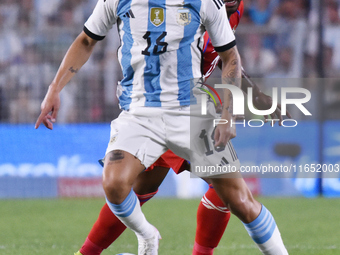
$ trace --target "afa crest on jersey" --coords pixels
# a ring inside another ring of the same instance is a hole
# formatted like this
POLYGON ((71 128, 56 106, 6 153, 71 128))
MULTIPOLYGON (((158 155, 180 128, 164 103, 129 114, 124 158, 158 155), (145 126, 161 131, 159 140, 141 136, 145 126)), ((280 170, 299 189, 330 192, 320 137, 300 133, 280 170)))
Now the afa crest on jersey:
POLYGON ((161 25, 164 21, 164 9, 162 8, 154 7, 150 9, 150 19, 151 23, 157 27, 161 25))
POLYGON ((189 9, 185 8, 180 8, 179 10, 178 8, 177 15, 177 23, 180 25, 185 26, 189 24, 190 24, 191 20, 191 14, 189 9))

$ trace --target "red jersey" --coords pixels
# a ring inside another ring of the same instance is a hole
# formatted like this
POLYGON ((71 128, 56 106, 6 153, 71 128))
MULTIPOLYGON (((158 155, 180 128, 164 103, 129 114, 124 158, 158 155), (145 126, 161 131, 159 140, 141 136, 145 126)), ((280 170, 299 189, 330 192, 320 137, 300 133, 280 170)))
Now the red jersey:
MULTIPOLYGON (((207 31, 204 35, 203 59, 203 73, 205 80, 209 77, 216 67, 220 59, 212 44, 208 34, 207 31)), ((229 21, 231 27, 234 32, 239 24, 241 18, 243 14, 244 8, 244 6, 243 1, 241 1, 237 11, 230 16, 229 21)))
MULTIPOLYGON (((203 61, 203 73, 206 80, 211 74, 216 67, 220 59, 217 53, 211 43, 208 33, 206 32, 204 35, 203 61)), ((183 159, 174 154, 172 151, 168 150, 152 165, 145 171, 152 170, 155 166, 159 166, 163 167, 172 168, 177 175, 184 170, 189 170, 187 162, 183 159)), ((230 25, 234 32, 238 25, 243 14, 244 8, 243 0, 241 1, 237 11, 230 16, 229 21, 230 25)))

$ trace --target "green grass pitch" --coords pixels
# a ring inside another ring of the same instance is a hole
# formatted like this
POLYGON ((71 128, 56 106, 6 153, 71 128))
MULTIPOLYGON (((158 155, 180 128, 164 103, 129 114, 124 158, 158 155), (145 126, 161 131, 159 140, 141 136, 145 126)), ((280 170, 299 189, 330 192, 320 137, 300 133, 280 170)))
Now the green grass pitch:
MULTIPOLYGON (((0 255, 29 255, 33 254, 56 255, 71 255, 80 248, 95 220, 104 201, 103 199, 57 199, 53 200, 0 200, 0 255)), ((291 255, 340 255, 340 199, 266 198, 259 198, 273 214, 279 227, 288 250, 291 255)), ((191 254, 195 231, 196 219, 196 210, 200 200, 155 199, 143 206, 143 210, 151 223, 157 226, 163 238, 160 242, 159 254, 170 255, 182 255, 191 254)), ((243 227, 241 223, 236 217, 232 216, 228 227, 219 246, 215 251, 215 255, 230 254, 245 255, 260 254, 243 227)), ((114 255, 120 252, 137 253, 137 241, 132 231, 126 231, 113 245, 103 252, 103 255, 114 255)))

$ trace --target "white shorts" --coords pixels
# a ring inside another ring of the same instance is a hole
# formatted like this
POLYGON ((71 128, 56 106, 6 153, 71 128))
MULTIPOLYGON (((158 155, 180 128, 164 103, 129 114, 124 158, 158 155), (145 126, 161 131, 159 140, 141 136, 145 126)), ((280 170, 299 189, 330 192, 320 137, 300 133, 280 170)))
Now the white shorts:
POLYGON ((215 115, 215 110, 213 104, 208 106, 208 116, 203 117, 199 114, 195 115, 189 106, 168 109, 152 107, 142 107, 127 111, 123 111, 118 118, 111 122, 111 131, 110 140, 106 152, 107 153, 113 150, 123 150, 137 157, 146 168, 153 164, 165 151, 169 149, 179 156, 191 162, 192 173, 200 177, 209 177, 215 175, 225 174, 226 166, 239 170, 240 163, 230 141, 225 148, 215 149, 213 145, 212 133, 214 129, 213 124, 213 119, 215 115))

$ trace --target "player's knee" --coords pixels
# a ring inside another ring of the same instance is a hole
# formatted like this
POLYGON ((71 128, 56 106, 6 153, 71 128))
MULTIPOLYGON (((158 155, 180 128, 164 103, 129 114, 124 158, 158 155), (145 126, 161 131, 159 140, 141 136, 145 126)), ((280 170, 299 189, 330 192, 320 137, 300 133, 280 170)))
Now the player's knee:
POLYGON ((131 190, 132 185, 129 183, 127 179, 122 177, 123 176, 115 176, 111 175, 107 176, 104 175, 102 185, 103 183, 103 188, 106 195, 109 201, 113 203, 118 204, 122 203, 131 190))

